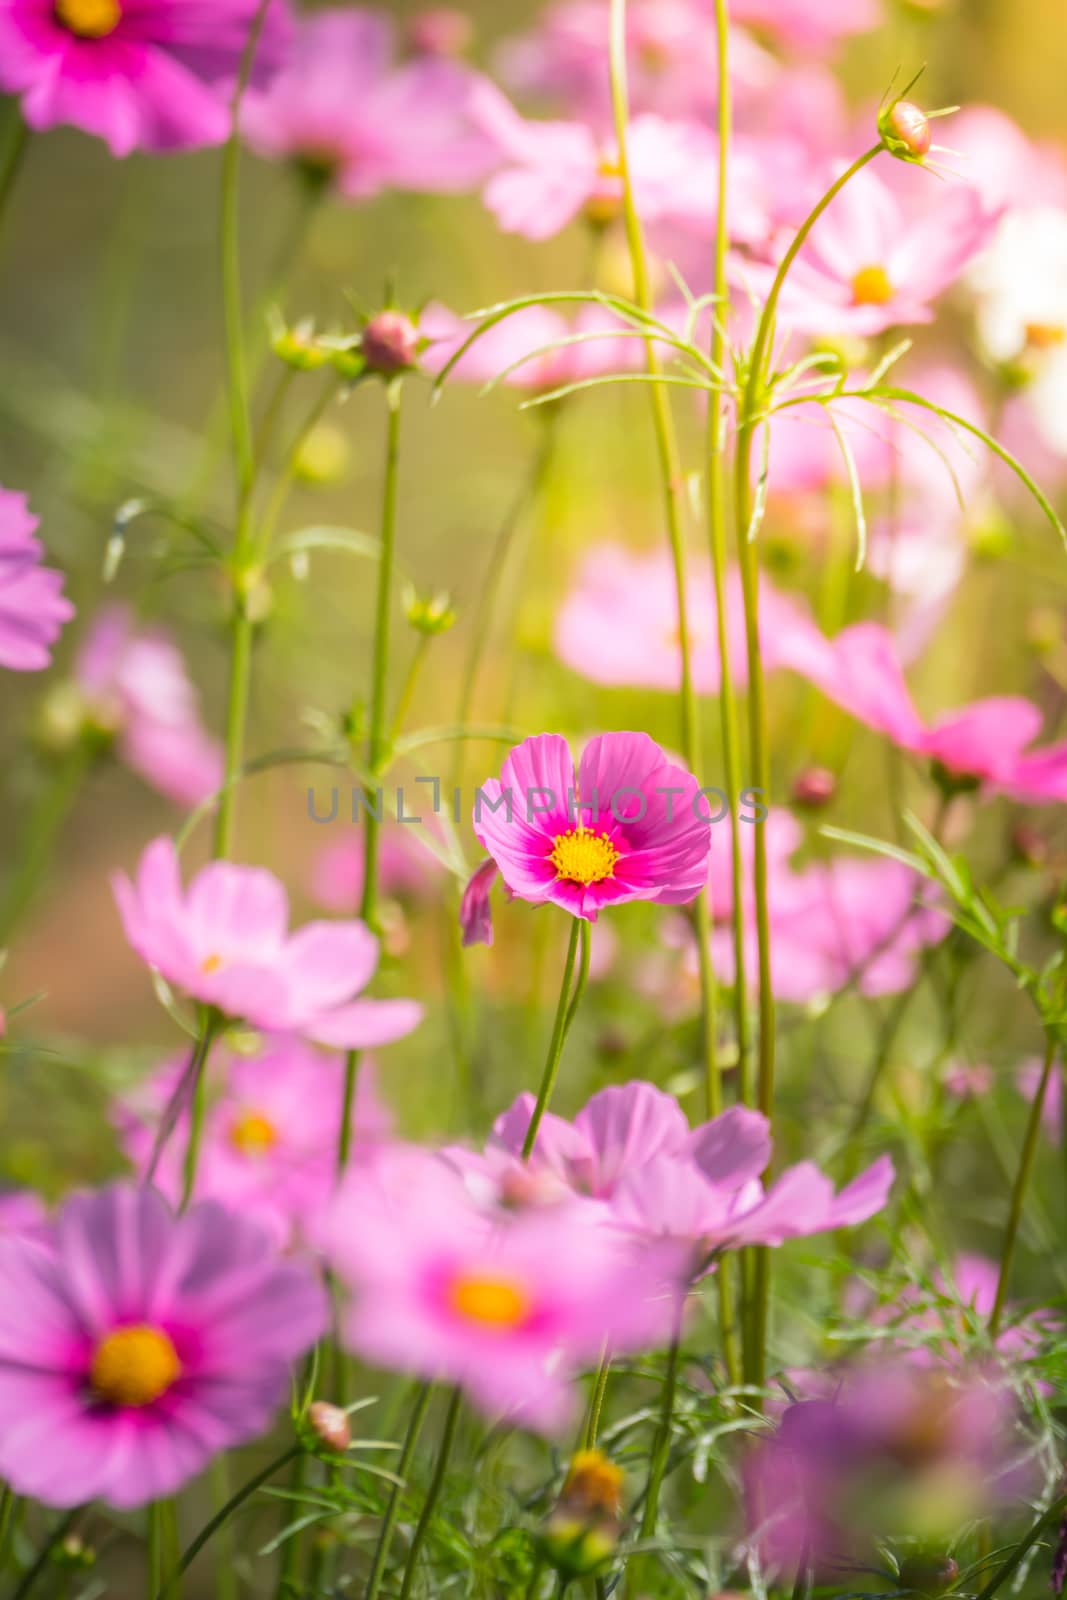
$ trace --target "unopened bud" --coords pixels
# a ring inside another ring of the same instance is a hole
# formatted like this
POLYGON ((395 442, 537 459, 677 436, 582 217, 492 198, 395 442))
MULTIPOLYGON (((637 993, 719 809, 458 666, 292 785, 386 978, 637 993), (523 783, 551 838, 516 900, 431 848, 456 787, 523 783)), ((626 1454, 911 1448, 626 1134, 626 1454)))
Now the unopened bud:
POLYGON ((329 351, 317 340, 312 322, 303 321, 291 327, 276 316, 271 321, 271 347, 275 355, 287 365, 296 371, 311 371, 323 367, 329 359, 329 351))
POLYGON ((908 1558, 901 1564, 899 1576, 899 1588, 923 1595, 938 1596, 945 1594, 955 1586, 960 1570, 957 1562, 949 1555, 916 1555, 908 1558))
POLYGON ((912 102, 899 99, 883 111, 878 120, 879 131, 886 149, 899 159, 914 162, 922 162, 931 149, 931 132, 929 118, 923 110, 912 102))
POLYGON ((1032 824, 1021 822, 1013 828, 1010 837, 1012 855, 1017 862, 1030 867, 1035 868, 1045 865, 1049 858, 1049 844, 1043 834, 1032 824))
POLYGON ((421 597, 412 585, 404 593, 404 604, 408 622, 417 631, 425 635, 431 636, 443 633, 451 629, 457 620, 457 613, 447 592, 441 591, 431 596, 421 597))
POLYGON ((73 1533, 67 1535, 61 1542, 56 1553, 57 1564, 83 1570, 93 1567, 96 1562, 96 1549, 86 1542, 78 1535, 73 1533))
POLYGON ((812 767, 800 773, 793 784, 792 797, 795 804, 799 806, 814 809, 828 805, 835 798, 837 783, 835 775, 826 768, 812 767))
POLYGON ((348 466, 350 452, 347 439, 343 431, 333 423, 319 422, 303 441, 294 459, 293 468, 296 477, 307 484, 322 486, 333 484, 341 480, 348 466))
POLYGON ((417 13, 408 24, 408 40, 413 52, 439 57, 458 57, 464 54, 472 43, 474 29, 471 19, 462 11, 447 7, 435 7, 417 13))
POLYGON ((312 1432, 323 1447, 332 1453, 345 1454, 351 1443, 351 1427, 348 1415, 343 1409, 326 1401, 314 1401, 308 1410, 308 1419, 312 1432))
POLYGON ((621 1514, 623 1474, 600 1450, 580 1450, 573 1459, 557 1505, 546 1522, 544 1540, 546 1554, 557 1570, 572 1577, 589 1573, 602 1564, 615 1551, 621 1531, 621 1514))
POLYGON ((412 319, 404 313, 396 310, 386 310, 373 317, 364 328, 361 341, 361 351, 367 370, 383 376, 393 376, 414 366, 418 349, 418 331, 412 319))

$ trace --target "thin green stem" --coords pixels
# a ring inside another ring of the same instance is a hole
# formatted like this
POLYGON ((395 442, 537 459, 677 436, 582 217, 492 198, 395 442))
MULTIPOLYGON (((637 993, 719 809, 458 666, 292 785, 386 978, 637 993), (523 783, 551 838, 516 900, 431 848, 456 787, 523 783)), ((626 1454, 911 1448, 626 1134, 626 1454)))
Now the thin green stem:
MULTIPOLYGON (((299 1534, 295 1533, 282 1544, 275 1600, 294 1600, 299 1591, 299 1570, 302 1541, 299 1534)), ((292 1503, 296 1503, 305 1483, 307 1456, 302 1450, 294 1457, 290 1479, 290 1490, 293 1497, 292 1503)), ((287 1505, 283 1503, 282 1519, 288 1514, 287 1505)))
POLYGON ((401 1498, 407 1486, 406 1479, 432 1398, 432 1385, 427 1381, 419 1387, 396 1469, 397 1482, 393 1485, 381 1527, 373 1561, 363 1600, 376 1600, 383 1578, 400 1507, 401 1498))
MULTIPOLYGON (((401 381, 394 380, 386 386, 387 416, 386 441, 382 504, 381 534, 368 731, 367 766, 373 776, 387 750, 387 692, 393 575, 395 559, 400 423, 401 381)), ((380 825, 373 806, 368 803, 364 825, 364 877, 360 917, 372 928, 377 926, 378 859, 380 825)))
POLYGON ((74 803, 92 760, 91 753, 84 743, 80 743, 59 762, 39 803, 31 813, 25 835, 20 839, 15 856, 16 864, 0 898, 0 949, 7 945, 21 920, 32 904, 47 870, 58 834, 74 803))
POLYGON ((582 918, 573 919, 555 1019, 536 1103, 526 1135, 522 1151, 522 1160, 529 1160, 535 1146, 540 1124, 553 1092, 567 1032, 575 1014, 584 984, 581 977, 572 997, 571 992, 580 941, 583 945, 583 971, 588 972, 588 925, 582 918))
POLYGON ((247 596, 235 590, 233 601, 234 613, 232 624, 230 671, 227 700, 223 788, 219 798, 214 831, 213 852, 216 858, 224 858, 232 853, 236 821, 236 802, 239 781, 243 766, 245 733, 250 695, 252 657, 255 625, 248 612, 247 596))
POLYGON ((676 1396, 680 1345, 680 1338, 676 1336, 670 1347, 663 1383, 660 1418, 654 1443, 644 1501, 640 1532, 642 1539, 652 1538, 657 1524, 660 1493, 665 1476, 669 1455, 673 1414, 676 1396))
POLYGON ((1016 1242, 1040 1136, 1045 1100, 1057 1056, 1058 1041, 1053 1031, 1048 1031, 1042 1073, 1031 1107, 1018 1171, 1012 1193, 1010 1208, 1000 1255, 1000 1267, 996 1293, 989 1321, 989 1335, 995 1339, 999 1329, 1007 1294, 1016 1242))
POLYGON ((1021 1542, 1015 1546, 1012 1552, 996 1570, 991 1579, 976 1596, 976 1600, 991 1600, 997 1592, 1014 1574, 1044 1532, 1067 1512, 1067 1494, 1061 1494, 1035 1522, 1021 1542))
POLYGON ((609 1349, 605 1346, 596 1374, 583 1436, 583 1448, 590 1449, 596 1446, 611 1364, 611 1355, 609 1349))
POLYGON ((413 1536, 400 1590, 400 1600, 410 1600, 419 1558, 432 1521, 444 1482, 451 1453, 455 1440, 462 1402, 462 1393, 458 1385, 453 1391, 446 1416, 433 1474, 413 1536))
POLYGON ((4 1484, 0 1496, 0 1576, 6 1571, 10 1556, 10 1549, 16 1510, 19 1503, 19 1498, 8 1484, 4 1484))
POLYGON ((358 1085, 358 1071, 360 1059, 360 1051, 350 1050, 346 1053, 344 1087, 341 1120, 338 1137, 337 1156, 337 1175, 338 1179, 344 1176, 350 1158, 353 1133, 353 1116, 358 1085))
POLYGON ((185 1574, 196 1558, 237 1509, 276 1474, 304 1451, 304 1445, 299 1443, 292 1446, 244 1483, 210 1519, 186 1548, 173 1571, 166 1577, 156 1594, 155 1600, 164 1600, 169 1593, 171 1584, 185 1574))
POLYGON ((81 1510, 80 1506, 71 1510, 55 1524, 46 1541, 39 1551, 35 1560, 12 1595, 11 1600, 25 1600, 33 1590, 39 1577, 45 1572, 49 1565, 54 1551, 66 1538, 71 1531, 81 1510))
POLYGON ((3 226, 9 203, 23 165, 29 142, 29 129, 22 116, 18 102, 13 100, 9 114, 10 119, 3 150, 0 154, 0 231, 3 226))
POLYGON ((193 1198, 203 1127, 206 1098, 206 1066, 217 1031, 217 1020, 209 1013, 204 1022, 194 1052, 189 1070, 192 1080, 189 1102, 190 1108, 189 1133, 183 1163, 183 1186, 180 1210, 185 1211, 193 1198))

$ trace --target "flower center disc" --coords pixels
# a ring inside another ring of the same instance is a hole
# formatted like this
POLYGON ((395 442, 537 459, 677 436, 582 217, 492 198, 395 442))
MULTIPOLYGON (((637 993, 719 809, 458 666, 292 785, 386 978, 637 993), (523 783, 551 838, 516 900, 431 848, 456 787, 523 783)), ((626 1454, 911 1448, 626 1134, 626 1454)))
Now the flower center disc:
POLYGON ((122 8, 119 0, 55 0, 54 14, 57 22, 75 35, 86 38, 104 38, 116 30, 122 18, 122 8))
POLYGON ((452 1309, 465 1319, 491 1329, 504 1331, 517 1328, 526 1320, 530 1307, 529 1299, 522 1287, 510 1279, 480 1274, 460 1274, 450 1287, 449 1300, 452 1309))
POLYGON ((860 269, 853 278, 852 286, 853 305, 884 305, 893 298, 894 290, 885 268, 879 265, 872 265, 860 269))
POLYGON ((257 1112, 248 1112, 237 1119, 230 1132, 231 1143, 242 1154, 253 1156, 263 1155, 273 1148, 278 1140, 278 1132, 274 1125, 268 1118, 257 1112))
POLYGON ((559 878, 584 886, 600 882, 614 875, 614 868, 621 856, 607 835, 582 828, 576 828, 556 837, 548 860, 555 868, 559 878))
POLYGON ((118 1329, 105 1337, 96 1347, 90 1371, 90 1381, 93 1389, 100 1398, 116 1406, 143 1407, 150 1405, 168 1391, 181 1375, 181 1364, 170 1338, 161 1330, 149 1325, 134 1325, 118 1329))

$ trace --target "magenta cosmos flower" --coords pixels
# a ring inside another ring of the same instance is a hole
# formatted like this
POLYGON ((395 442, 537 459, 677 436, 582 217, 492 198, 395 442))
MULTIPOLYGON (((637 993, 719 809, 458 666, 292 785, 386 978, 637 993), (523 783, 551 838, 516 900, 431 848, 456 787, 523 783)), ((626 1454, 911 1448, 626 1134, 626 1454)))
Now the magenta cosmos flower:
POLYGON ((396 1147, 344 1185, 326 1229, 327 1254, 334 1269, 355 1291, 344 1325, 345 1340, 356 1353, 380 1365, 459 1384, 480 1410, 551 1433, 565 1423, 573 1411, 575 1371, 596 1362, 606 1341, 619 1353, 652 1347, 671 1335, 677 1312, 677 1297, 661 1286, 673 1277, 665 1252, 650 1252, 608 1232, 578 1206, 509 1214, 480 1206, 459 1174, 437 1156, 411 1147, 396 1147))
POLYGON ((394 66, 394 26, 385 12, 343 7, 303 19, 290 62, 265 93, 246 98, 242 120, 247 141, 265 157, 295 160, 313 175, 331 180, 350 199, 364 199, 386 188, 433 191, 460 191, 482 181, 497 160, 492 144, 471 120, 470 103, 476 75, 458 63, 437 59, 422 59, 394 66))
POLYGON ((42 546, 34 536, 39 521, 29 511, 25 495, 0 489, 0 666, 19 671, 37 671, 49 666, 52 647, 64 624, 74 616, 74 607, 62 594, 63 575, 41 566, 42 546))
POLYGON ((672 763, 663 750, 645 734, 632 732, 599 735, 586 746, 577 772, 565 739, 553 734, 534 736, 512 750, 503 765, 501 780, 489 780, 476 793, 473 828, 513 895, 533 903, 554 902, 576 916, 593 922, 602 907, 636 900, 686 904, 699 894, 707 868, 710 840, 707 804, 694 777, 672 763))
POLYGON ((217 1453, 265 1432, 287 1389, 290 1367, 317 1339, 327 1321, 326 1296, 304 1269, 279 1260, 266 1234, 214 1204, 198 1205, 179 1218, 153 1189, 119 1185, 68 1200, 55 1221, 49 1249, 27 1240, 0 1240, 0 1280, 5 1285, 0 1322, 0 1474, 16 1491, 52 1506, 78 1506, 97 1498, 122 1510, 173 1494, 217 1453))
POLYGON ((290 935, 286 890, 270 872, 218 860, 203 868, 183 891, 177 853, 170 838, 158 838, 145 849, 134 883, 121 873, 112 882, 127 937, 137 954, 176 988, 226 1016, 271 1033, 297 1034, 321 1044, 352 1050, 390 1043, 410 1033, 421 1019, 421 1007, 413 1001, 353 999, 371 979, 377 966, 378 943, 362 922, 312 922, 290 935))
MULTIPOLYGON (((296 1039, 265 1040, 254 1055, 215 1051, 207 1075, 208 1097, 194 1191, 196 1199, 215 1199, 266 1228, 281 1246, 305 1240, 333 1194, 344 1094, 343 1059, 314 1049, 296 1039)), ((184 1059, 166 1066, 115 1108, 124 1152, 137 1169, 145 1166, 154 1148, 159 1122, 187 1067, 184 1059)), ((362 1159, 380 1146, 390 1131, 391 1119, 378 1094, 374 1064, 367 1060, 361 1062, 351 1117, 353 1159, 362 1159)), ((177 1202, 183 1191, 182 1161, 188 1137, 187 1113, 162 1152, 153 1182, 170 1199, 177 1202)))
MULTIPOLYGON (((113 155, 123 157, 138 148, 160 151, 221 143, 228 136, 230 117, 227 90, 234 78, 258 9, 258 0, 0 0, 0 87, 22 97, 22 113, 35 130, 70 123, 106 141, 113 155)), ((257 75, 267 72, 280 61, 288 36, 287 12, 280 0, 273 0, 256 54, 257 75)))
POLYGON ((187 675, 182 656, 168 635, 157 628, 138 629, 126 607, 109 607, 96 618, 78 656, 74 673, 93 725, 114 738, 119 757, 132 770, 167 797, 184 806, 197 806, 220 788, 224 774, 221 746, 205 732, 200 719, 197 694, 187 675))

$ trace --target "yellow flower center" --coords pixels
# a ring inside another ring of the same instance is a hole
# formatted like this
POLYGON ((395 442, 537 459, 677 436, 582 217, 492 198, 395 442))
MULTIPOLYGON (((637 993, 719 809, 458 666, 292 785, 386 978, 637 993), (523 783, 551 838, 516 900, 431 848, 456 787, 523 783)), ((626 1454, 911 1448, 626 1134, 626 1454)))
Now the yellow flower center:
POLYGON ((200 969, 203 975, 211 975, 219 971, 224 964, 223 957, 217 953, 213 953, 204 958, 200 964, 200 969))
POLYGON ((1067 328, 1057 324, 1035 322, 1026 324, 1025 329, 1026 344, 1029 349, 1036 351, 1042 351, 1062 345, 1067 339, 1067 328))
POLYGON ((600 882, 614 875, 614 867, 621 857, 608 836, 579 826, 556 837, 549 859, 560 879, 586 886, 600 882))
POLYGON ((89 38, 102 38, 111 34, 118 26, 122 17, 122 8, 120 0, 55 0, 54 14, 58 23, 80 37, 89 38))
POLYGON ((452 1310, 465 1319, 492 1330, 506 1331, 516 1329, 526 1320, 530 1310, 529 1297, 523 1288, 512 1279, 490 1275, 472 1274, 460 1274, 451 1285, 448 1298, 452 1310))
POLYGON ((892 300, 895 291, 884 267, 876 264, 860 269, 852 279, 853 305, 883 305, 892 300))
POLYGON ((182 1366, 170 1338, 159 1328, 141 1324, 120 1328, 105 1337, 96 1347, 90 1371, 90 1381, 93 1389, 100 1398, 116 1406, 143 1407, 153 1403, 169 1390, 181 1375, 182 1366))
POLYGON ((234 1124, 230 1133, 231 1143, 240 1153, 251 1156, 258 1156, 269 1152, 278 1141, 278 1131, 272 1122, 262 1114, 252 1111, 244 1114, 234 1124))

